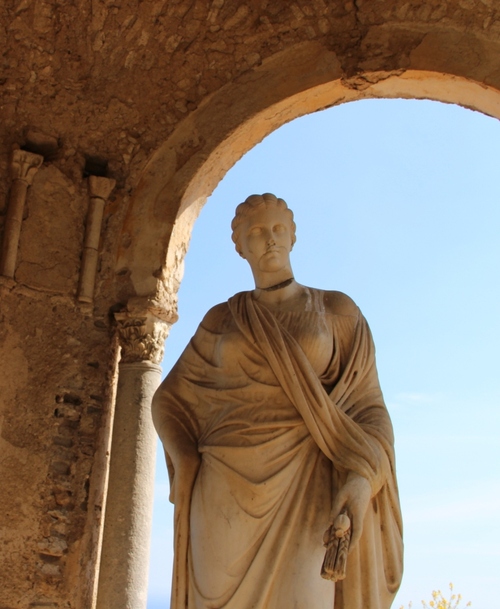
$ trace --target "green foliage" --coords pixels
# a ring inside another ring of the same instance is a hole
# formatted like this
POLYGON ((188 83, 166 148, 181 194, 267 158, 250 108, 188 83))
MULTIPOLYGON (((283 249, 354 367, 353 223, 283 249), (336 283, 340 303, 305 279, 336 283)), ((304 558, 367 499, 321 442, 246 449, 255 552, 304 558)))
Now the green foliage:
MULTIPOLYGON (((423 609, 458 609, 462 599, 461 595, 453 593, 453 585, 451 582, 449 586, 451 593, 449 599, 445 598, 440 590, 434 591, 432 593, 432 599, 428 602, 422 600, 423 609)), ((471 602, 468 602, 465 607, 471 606, 471 602)), ((408 606, 411 609, 412 603, 410 602, 408 606)), ((404 609, 404 605, 399 608, 404 609)))

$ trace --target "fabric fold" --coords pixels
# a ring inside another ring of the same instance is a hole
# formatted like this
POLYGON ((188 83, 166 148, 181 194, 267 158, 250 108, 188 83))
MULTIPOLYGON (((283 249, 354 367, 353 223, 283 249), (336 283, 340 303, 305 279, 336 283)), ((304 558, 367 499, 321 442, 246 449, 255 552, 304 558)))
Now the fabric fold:
POLYGON ((310 289, 312 310, 275 312, 254 301, 250 292, 238 294, 209 313, 154 398, 153 420, 165 447, 175 509, 175 549, 171 609, 388 609, 400 582, 402 566, 401 519, 395 478, 392 428, 378 383, 373 344, 368 326, 356 306, 341 293, 333 293, 342 305, 325 310, 324 292, 310 289), (319 577, 323 557, 322 536, 327 527, 333 498, 351 470, 369 479, 373 494, 359 545, 349 554, 346 579, 336 585, 319 577))

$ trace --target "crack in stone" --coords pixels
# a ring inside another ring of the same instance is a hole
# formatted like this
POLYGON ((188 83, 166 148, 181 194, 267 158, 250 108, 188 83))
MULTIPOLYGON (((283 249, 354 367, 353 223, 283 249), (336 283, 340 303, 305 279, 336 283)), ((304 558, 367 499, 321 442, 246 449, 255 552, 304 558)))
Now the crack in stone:
POLYGON ((341 79, 344 86, 352 90, 363 91, 380 82, 396 76, 400 76, 406 72, 405 68, 400 70, 388 71, 380 71, 369 73, 359 74, 352 77, 341 79))

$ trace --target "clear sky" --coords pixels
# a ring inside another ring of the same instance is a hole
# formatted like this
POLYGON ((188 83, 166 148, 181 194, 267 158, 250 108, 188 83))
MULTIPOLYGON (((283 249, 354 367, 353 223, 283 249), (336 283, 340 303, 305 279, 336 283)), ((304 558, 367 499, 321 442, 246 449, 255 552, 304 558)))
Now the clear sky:
MULTIPOLYGON (((271 192, 285 199, 296 215, 297 241, 291 256, 295 277, 301 283, 319 288, 341 290, 353 298, 367 317, 375 340, 380 381, 395 429, 398 475, 405 528, 405 577, 393 608, 430 599, 432 589, 446 589, 450 581, 476 609, 498 609, 500 574, 500 166, 500 121, 459 107, 432 102, 399 100, 373 100, 350 103, 298 119, 274 132, 232 168, 209 199, 196 224, 187 258, 179 305, 180 318, 167 341, 164 368, 166 373, 180 355, 208 308, 237 292, 253 288, 252 275, 230 240, 230 225, 235 206, 250 194, 271 192)), ((148 609, 168 609, 172 558, 172 510, 168 502, 168 482, 162 454, 159 450, 148 609)))

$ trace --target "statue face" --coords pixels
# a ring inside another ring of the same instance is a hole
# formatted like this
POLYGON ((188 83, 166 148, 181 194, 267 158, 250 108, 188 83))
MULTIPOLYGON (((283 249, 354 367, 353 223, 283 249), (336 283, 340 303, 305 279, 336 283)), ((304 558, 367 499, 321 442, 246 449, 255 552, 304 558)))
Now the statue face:
POLYGON ((239 241, 242 255, 249 263, 253 271, 270 272, 278 271, 289 265, 289 254, 292 248, 292 237, 290 220, 288 214, 276 207, 258 209, 249 215, 242 224, 239 241))

